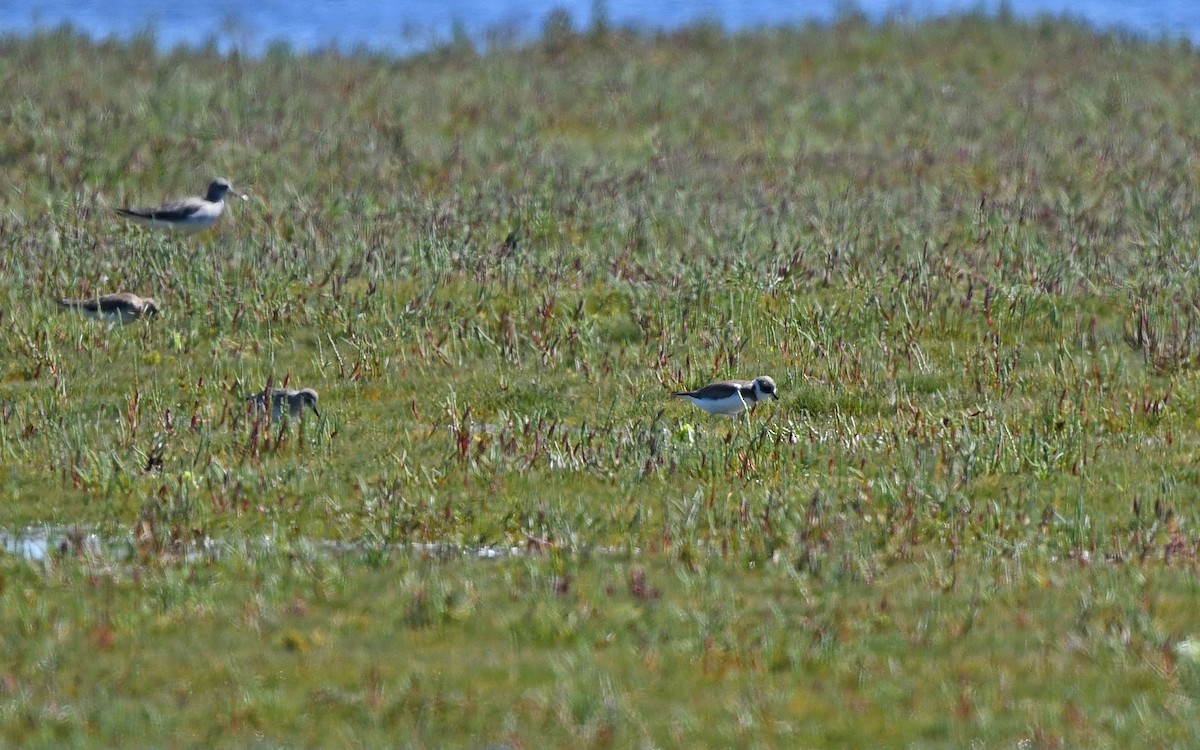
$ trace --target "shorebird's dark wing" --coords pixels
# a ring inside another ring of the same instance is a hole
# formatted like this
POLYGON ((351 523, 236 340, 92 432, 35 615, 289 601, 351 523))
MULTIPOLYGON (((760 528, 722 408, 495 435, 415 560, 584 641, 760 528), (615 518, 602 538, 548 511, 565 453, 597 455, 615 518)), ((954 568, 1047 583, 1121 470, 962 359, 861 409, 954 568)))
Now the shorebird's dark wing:
POLYGON ((109 314, 138 314, 143 306, 142 299, 130 293, 122 292, 102 296, 96 301, 101 312, 109 314))
POLYGON ((115 210, 120 214, 129 217, 165 221, 183 221, 194 215, 206 205, 205 201, 195 198, 189 198, 169 202, 157 207, 149 208, 119 208, 115 210))
POLYGON ((98 298, 76 299, 60 299, 59 304, 63 307, 77 309, 92 313, 132 315, 139 314, 143 306, 141 299, 130 293, 121 292, 104 295, 98 298))
POLYGON ((268 391, 257 391, 245 397, 245 401, 256 401, 259 405, 264 405, 270 402, 285 400, 289 394, 289 390, 280 388, 272 388, 268 391))
POLYGON ((710 384, 692 391, 673 394, 677 395, 709 400, 718 400, 728 398, 740 392, 745 397, 749 395, 745 385, 739 381, 725 381, 710 384))

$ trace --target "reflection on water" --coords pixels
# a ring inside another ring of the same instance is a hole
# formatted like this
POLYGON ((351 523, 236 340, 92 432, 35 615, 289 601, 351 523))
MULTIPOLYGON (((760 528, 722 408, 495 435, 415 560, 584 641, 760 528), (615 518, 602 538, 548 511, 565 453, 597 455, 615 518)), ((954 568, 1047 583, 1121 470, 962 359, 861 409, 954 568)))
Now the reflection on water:
POLYGON ((50 545, 48 535, 38 533, 14 535, 7 532, 0 532, 0 548, 7 554, 22 558, 34 560, 41 560, 47 557, 50 545))
POLYGON ((39 526, 27 528, 19 532, 12 532, 0 529, 0 548, 6 554, 20 558, 37 561, 45 560, 53 553, 79 555, 99 554, 101 546, 99 538, 95 535, 76 528, 39 526))
MULTIPOLYGON (((159 550, 158 556, 191 562, 235 556, 250 557, 277 550, 284 545, 289 553, 336 557, 350 555, 393 553, 425 558, 495 560, 544 551, 542 545, 531 545, 527 548, 485 545, 472 547, 445 543, 412 542, 375 544, 366 542, 347 542, 327 540, 290 540, 282 543, 274 537, 264 536, 256 539, 240 541, 222 541, 209 538, 190 544, 178 543, 169 550, 159 550)), ((86 557, 112 561, 122 561, 133 558, 138 553, 138 546, 130 539, 103 538, 95 533, 75 527, 49 526, 32 526, 18 531, 0 530, 0 548, 3 554, 30 561, 40 562, 55 557, 86 557)))

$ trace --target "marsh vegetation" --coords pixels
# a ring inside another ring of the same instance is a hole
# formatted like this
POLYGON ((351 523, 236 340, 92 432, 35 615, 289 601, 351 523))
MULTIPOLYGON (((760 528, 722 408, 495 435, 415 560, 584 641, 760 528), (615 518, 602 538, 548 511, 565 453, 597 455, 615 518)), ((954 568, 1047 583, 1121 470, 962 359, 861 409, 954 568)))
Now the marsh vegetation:
POLYGON ((1197 229, 1200 58, 1189 46, 1097 35, 1069 24, 972 17, 880 28, 849 16, 831 26, 730 35, 702 26, 661 36, 549 26, 538 43, 483 52, 455 44, 412 58, 271 51, 259 60, 201 50, 157 52, 151 39, 97 44, 65 31, 0 41, 0 529, 44 524, 80 531, 38 563, 0 553, 0 743, 25 746, 188 746, 611 747, 1186 746, 1200 738, 1196 489, 1200 488, 1200 290, 1197 229), (191 193, 221 175, 249 194, 203 236, 163 236, 120 222, 109 208, 191 193), (720 378, 773 375, 780 396, 741 421, 711 418, 668 394, 720 378), (161 313, 118 328, 59 311, 56 301, 116 291, 155 297, 161 313), (245 407, 244 396, 269 386, 319 390, 321 410, 281 424, 245 407), (428 553, 429 545, 507 551, 498 559, 428 553))

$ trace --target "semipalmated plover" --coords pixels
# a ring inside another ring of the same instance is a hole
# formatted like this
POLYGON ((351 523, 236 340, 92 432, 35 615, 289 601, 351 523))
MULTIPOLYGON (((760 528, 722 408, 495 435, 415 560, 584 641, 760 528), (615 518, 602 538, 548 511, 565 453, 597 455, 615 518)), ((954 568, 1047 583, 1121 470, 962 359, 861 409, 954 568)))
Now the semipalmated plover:
POLYGON ((299 418, 302 414, 305 406, 310 407, 316 416, 321 417, 317 407, 318 401, 318 393, 313 389, 309 388, 298 390, 283 388, 273 388, 266 392, 260 392, 252 394, 246 397, 246 401, 252 404, 257 409, 265 409, 269 399, 271 406, 272 419, 276 421, 282 419, 284 404, 286 403, 290 417, 299 418))
POLYGON ((57 301, 62 308, 78 310, 88 317, 116 324, 129 323, 145 315, 150 316, 156 315, 159 311, 158 305, 154 299, 141 297, 127 292, 119 292, 88 299, 72 299, 64 298, 57 301))
POLYGON ((170 201, 159 206, 146 208, 121 208, 115 209, 117 213, 138 223, 155 228, 191 232, 201 231, 212 227, 220 217, 225 206, 225 195, 231 192, 247 201, 249 196, 235 191, 227 179, 218 178, 210 182, 205 197, 191 197, 170 201))
POLYGON ((750 381, 735 380, 715 382, 695 390, 683 392, 672 392, 673 396, 686 398, 692 403, 710 414, 719 415, 737 416, 759 400, 769 396, 778 400, 775 381, 770 377, 762 376, 750 381))

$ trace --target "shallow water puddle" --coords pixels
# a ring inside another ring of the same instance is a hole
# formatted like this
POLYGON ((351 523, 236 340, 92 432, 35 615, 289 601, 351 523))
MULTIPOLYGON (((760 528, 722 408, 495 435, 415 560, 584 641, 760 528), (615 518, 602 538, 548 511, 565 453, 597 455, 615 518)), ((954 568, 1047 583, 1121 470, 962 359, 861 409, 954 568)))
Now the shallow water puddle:
MULTIPOLYGON (((190 562, 239 555, 252 555, 285 547, 290 551, 330 557, 383 552, 424 558, 493 560, 534 554, 533 550, 517 547, 480 546, 472 547, 443 543, 415 542, 374 545, 368 543, 325 540, 301 540, 282 542, 268 535, 256 539, 236 541, 206 539, 199 543, 178 545, 175 549, 161 552, 163 557, 176 557, 190 562)), ((32 526, 16 531, 0 529, 0 553, 30 561, 44 561, 54 556, 86 556, 120 561, 134 556, 136 547, 131 540, 106 539, 93 532, 75 527, 51 526, 32 526)))
POLYGON ((101 550, 101 541, 96 535, 76 528, 45 526, 33 526, 17 532, 0 529, 0 548, 5 554, 24 559, 37 561, 46 560, 52 553, 65 554, 99 554, 101 550))

